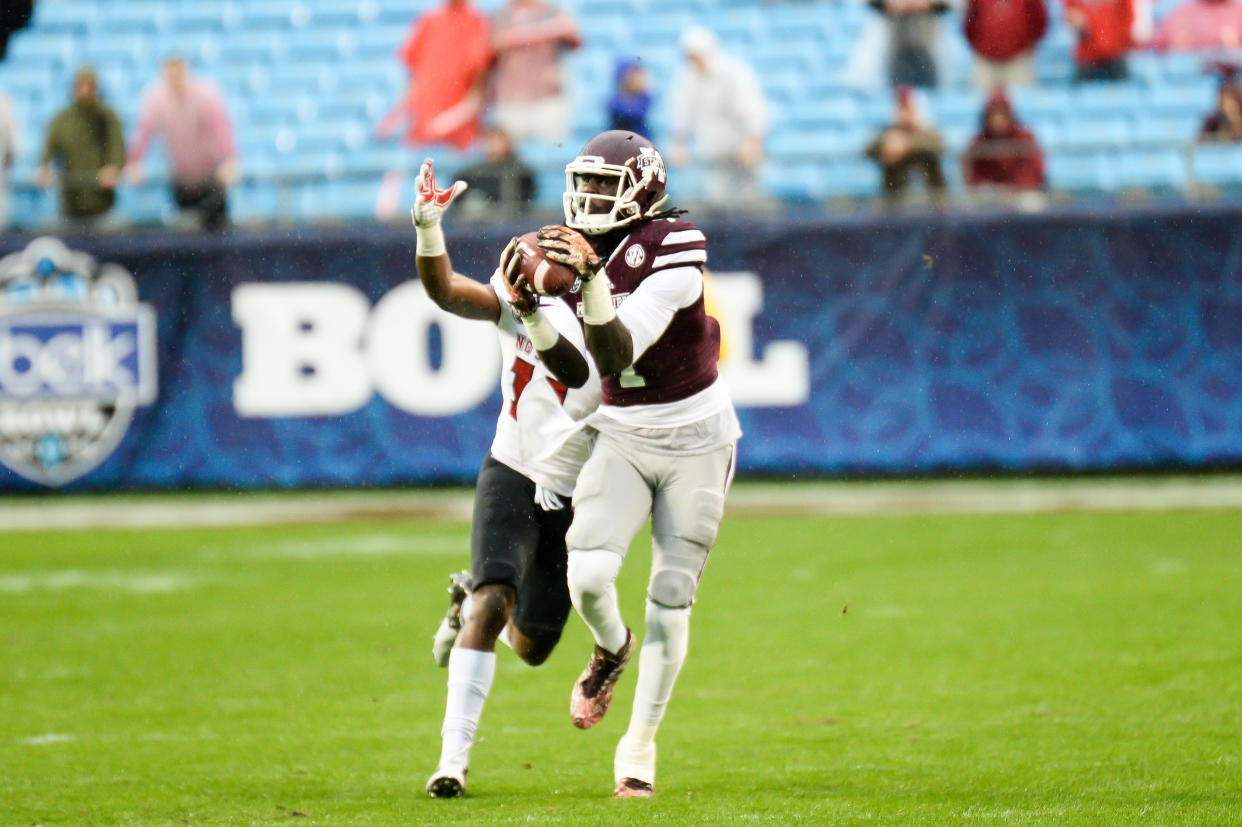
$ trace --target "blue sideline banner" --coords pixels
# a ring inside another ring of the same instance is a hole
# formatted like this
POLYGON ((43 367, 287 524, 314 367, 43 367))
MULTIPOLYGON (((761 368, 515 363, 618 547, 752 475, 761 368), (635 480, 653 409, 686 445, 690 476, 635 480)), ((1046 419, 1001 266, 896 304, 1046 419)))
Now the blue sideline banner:
MULTIPOLYGON (((735 395, 744 430, 739 470, 753 474, 920 473, 953 470, 1064 470, 1238 464, 1242 456, 1242 213, 1216 210, 879 218, 709 224, 709 307, 723 322, 725 375, 735 395)), ((414 280, 412 231, 368 228, 255 233, 4 240, 0 262, 0 490, 386 485, 472 480, 491 440, 505 370, 491 325, 454 319, 435 308, 414 280)), ((457 229, 449 241, 457 270, 485 278, 514 228, 457 229)))

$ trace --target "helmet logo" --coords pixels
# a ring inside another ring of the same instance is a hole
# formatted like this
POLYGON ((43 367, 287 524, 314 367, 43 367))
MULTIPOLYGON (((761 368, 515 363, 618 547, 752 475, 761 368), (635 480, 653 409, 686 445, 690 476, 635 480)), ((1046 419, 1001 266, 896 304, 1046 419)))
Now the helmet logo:
POLYGON ((627 250, 625 254, 625 261, 628 266, 632 268, 637 268, 645 261, 645 250, 638 244, 633 244, 627 250))
POLYGON ((639 178, 647 180, 655 179, 662 183, 666 183, 666 168, 662 157, 654 147, 644 146, 639 148, 639 153, 635 158, 635 163, 639 174, 639 178))

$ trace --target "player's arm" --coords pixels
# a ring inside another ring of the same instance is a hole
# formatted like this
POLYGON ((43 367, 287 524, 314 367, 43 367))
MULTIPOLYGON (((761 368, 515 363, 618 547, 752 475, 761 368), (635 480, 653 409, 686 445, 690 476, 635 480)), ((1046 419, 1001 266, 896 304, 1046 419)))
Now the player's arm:
MULTIPOLYGON (((549 258, 572 267, 582 279, 583 310, 586 346, 602 375, 619 374, 639 359, 663 334, 678 311, 693 304, 703 294, 702 264, 706 257, 702 249, 687 249, 664 258, 673 259, 651 272, 619 307, 615 305, 608 280, 598 257, 582 235, 566 228, 559 227, 542 230, 540 246, 549 258)), ((697 241, 702 242, 702 235, 694 230, 697 241)))
POLYGON ((588 381, 590 373, 586 358, 574 343, 561 334, 552 321, 551 314, 544 310, 539 299, 521 274, 521 257, 518 251, 518 238, 513 238, 505 249, 500 260, 501 276, 508 290, 509 300, 515 314, 523 322, 527 335, 544 365, 557 381, 571 388, 580 388, 588 381))
POLYGON ((499 321, 501 309, 499 300, 489 287, 453 271, 441 227, 442 215, 452 201, 466 189, 465 181, 457 181, 447 189, 439 189, 436 185, 430 160, 425 160, 418 175, 416 201, 411 213, 417 236, 416 268, 427 295, 441 308, 460 317, 495 322, 499 321))
POLYGON ((589 377, 589 367, 585 357, 574 344, 558 333, 554 342, 544 349, 536 340, 528 320, 526 327, 544 365, 556 379, 567 387, 577 389, 585 385, 589 377))
POLYGON ((540 245, 550 259, 569 266, 577 272, 582 281, 582 303, 586 346, 601 375, 619 374, 634 362, 634 343, 630 330, 617 318, 607 278, 597 278, 603 271, 603 263, 586 238, 576 231, 563 227, 545 227, 539 231, 540 245))

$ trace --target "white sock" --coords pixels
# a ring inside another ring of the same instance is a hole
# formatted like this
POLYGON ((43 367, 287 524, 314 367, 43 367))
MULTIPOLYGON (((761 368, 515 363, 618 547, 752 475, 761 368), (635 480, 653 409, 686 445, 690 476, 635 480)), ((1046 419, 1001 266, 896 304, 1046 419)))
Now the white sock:
POLYGON ((689 608, 667 608, 648 601, 646 608, 646 634, 639 655, 639 669, 631 719, 626 737, 642 744, 654 741, 656 731, 662 719, 674 685, 685 658, 688 646, 689 608))
POLYGON ((449 653, 446 708, 442 731, 442 750, 439 763, 441 767, 466 767, 482 711, 494 679, 496 657, 494 652, 486 652, 456 647, 449 653))
POLYGON ((573 604, 591 631, 597 644, 609 652, 616 653, 626 644, 627 630, 620 613, 615 583, 623 561, 621 556, 609 550, 575 551, 569 553, 567 575, 573 604))

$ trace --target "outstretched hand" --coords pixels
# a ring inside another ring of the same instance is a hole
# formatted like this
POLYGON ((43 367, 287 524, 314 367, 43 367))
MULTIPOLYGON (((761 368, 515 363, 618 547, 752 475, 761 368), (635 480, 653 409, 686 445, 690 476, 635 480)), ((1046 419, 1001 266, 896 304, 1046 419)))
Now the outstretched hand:
POLYGON ((442 189, 437 186, 434 175, 432 161, 428 159, 422 163, 416 182, 416 200, 410 214, 416 228, 428 228, 439 223, 444 212, 453 201, 468 188, 465 181, 457 180, 448 189, 442 189))
POLYGON ((544 252, 548 260, 562 264, 574 270, 583 281, 589 281, 601 269, 602 261, 585 236, 575 230, 562 226, 545 226, 538 231, 539 246, 544 252))
POLYGON ((522 270, 522 257, 519 247, 519 238, 513 237, 502 253, 499 264, 501 273, 508 290, 510 302, 518 316, 525 316, 534 312, 538 307, 538 299, 522 270))

